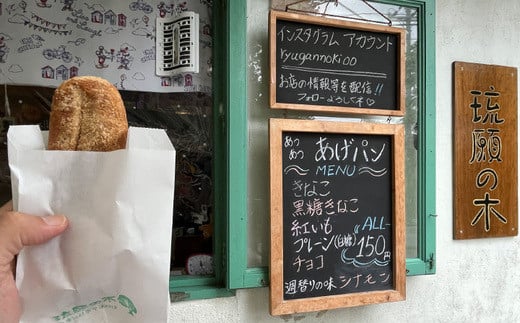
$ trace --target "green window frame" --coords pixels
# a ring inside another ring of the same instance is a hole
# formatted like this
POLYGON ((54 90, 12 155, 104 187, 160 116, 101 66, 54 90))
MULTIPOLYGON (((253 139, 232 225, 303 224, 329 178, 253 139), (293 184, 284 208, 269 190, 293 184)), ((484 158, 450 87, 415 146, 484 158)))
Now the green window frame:
MULTIPOLYGON (((247 158, 246 154, 248 133, 247 122, 247 103, 245 99, 247 90, 246 77, 247 66, 246 57, 247 31, 246 20, 246 4, 241 1, 230 1, 230 5, 233 9, 232 25, 234 29, 230 36, 230 51, 233 55, 233 64, 229 68, 229 75, 233 75, 229 84, 230 104, 230 111, 233 115, 230 131, 232 141, 229 142, 230 158, 233 162, 229 169, 230 180, 228 201, 231 206, 228 221, 228 239, 230 243, 227 249, 229 262, 227 263, 228 289, 259 287, 268 285, 268 267, 248 267, 247 260, 247 218, 248 214, 247 203, 247 158)), ((417 256, 406 260, 407 275, 435 274, 436 239, 435 180, 435 35, 435 0, 378 0, 374 2, 386 4, 407 6, 417 11, 418 29, 418 103, 419 109, 418 122, 419 126, 418 141, 420 148, 418 152, 417 233, 417 256)))
MULTIPOLYGON (((173 301, 180 300, 210 298, 234 295, 234 289, 268 286, 268 267, 248 267, 248 203, 248 168, 247 151, 248 147, 247 90, 247 1, 242 0, 214 1, 213 16, 214 24, 214 62, 213 72, 214 86, 215 190, 215 255, 216 275, 210 278, 201 278, 185 276, 172 277, 170 281, 170 289, 173 301)), ((384 4, 407 6, 417 11, 418 44, 417 53, 418 118, 417 197, 417 256, 406 260, 407 275, 434 274, 436 269, 435 159, 435 0, 375 0, 384 4)))
POLYGON ((238 111, 238 107, 245 107, 245 95, 238 95, 236 88, 233 84, 243 78, 245 83, 245 70, 241 71, 233 64, 229 64, 231 55, 239 60, 243 57, 243 61, 236 64, 240 66, 245 66, 245 48, 241 49, 234 38, 230 26, 237 24, 245 26, 245 4, 240 0, 230 0, 226 1, 213 1, 213 105, 214 117, 213 126, 214 148, 214 215, 214 255, 215 273, 214 277, 171 276, 169 284, 170 295, 173 302, 178 301, 233 296, 234 292, 229 286, 225 259, 229 257, 229 253, 226 249, 229 245, 229 229, 227 225, 231 214, 237 214, 243 207, 235 204, 246 198, 239 195, 240 191, 230 190, 233 185, 240 189, 235 176, 245 171, 245 159, 238 156, 237 146, 241 145, 245 148, 245 143, 237 136, 246 125, 245 114, 238 111), (236 162, 231 165, 229 161, 236 158, 236 162), (232 80, 229 75, 235 75, 232 80))

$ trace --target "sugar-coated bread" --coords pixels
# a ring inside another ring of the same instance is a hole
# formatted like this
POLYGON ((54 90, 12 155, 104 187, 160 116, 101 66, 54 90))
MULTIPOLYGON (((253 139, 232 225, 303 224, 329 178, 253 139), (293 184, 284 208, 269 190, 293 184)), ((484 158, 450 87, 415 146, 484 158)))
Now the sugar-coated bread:
POLYGON ((128 129, 128 124, 124 104, 116 87, 106 80, 98 77, 88 76, 76 76, 62 83, 56 90, 53 96, 49 124, 49 136, 48 149, 53 150, 109 151, 125 148, 128 129))

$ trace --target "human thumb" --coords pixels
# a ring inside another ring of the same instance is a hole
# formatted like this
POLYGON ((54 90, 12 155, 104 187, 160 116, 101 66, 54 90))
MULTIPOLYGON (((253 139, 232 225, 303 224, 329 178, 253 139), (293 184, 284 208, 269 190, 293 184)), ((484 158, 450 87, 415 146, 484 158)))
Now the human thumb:
POLYGON ((66 217, 62 215, 54 215, 39 217, 21 213, 17 213, 19 217, 19 221, 20 225, 19 230, 19 236, 23 245, 24 246, 40 244, 49 240, 63 232, 68 225, 68 221, 66 217))
POLYGON ((68 221, 66 217, 62 215, 54 215, 41 217, 29 215, 24 213, 11 211, 0 212, 0 261, 10 258, 19 253, 24 246, 40 244, 49 240, 63 232, 68 227, 68 221))

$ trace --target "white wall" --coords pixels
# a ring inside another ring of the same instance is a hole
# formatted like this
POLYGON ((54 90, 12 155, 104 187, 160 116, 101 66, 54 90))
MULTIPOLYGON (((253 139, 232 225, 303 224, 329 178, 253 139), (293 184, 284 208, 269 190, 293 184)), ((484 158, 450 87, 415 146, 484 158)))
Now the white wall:
POLYGON ((170 317, 173 322, 329 322, 520 322, 520 237, 467 240, 456 241, 452 239, 452 95, 452 78, 451 65, 453 61, 462 61, 519 67, 520 60, 520 0, 437 0, 436 6, 437 110, 437 274, 428 276, 407 277, 407 300, 402 302, 281 317, 270 317, 268 310, 268 288, 238 291, 236 297, 175 303, 170 307, 170 317))

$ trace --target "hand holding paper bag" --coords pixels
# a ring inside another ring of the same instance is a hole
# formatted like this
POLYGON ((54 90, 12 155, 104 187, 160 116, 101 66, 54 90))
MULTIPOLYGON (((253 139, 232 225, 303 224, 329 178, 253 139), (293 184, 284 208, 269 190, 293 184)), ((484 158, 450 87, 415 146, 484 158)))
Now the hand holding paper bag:
POLYGON ((59 216, 37 217, 17 212, 12 212, 12 203, 9 202, 0 208, 0 322, 7 323, 14 323, 19 322, 21 311, 21 306, 13 275, 14 263, 15 257, 24 246, 34 245, 43 243, 51 239, 65 230, 68 224, 67 219, 63 216, 59 216))
POLYGON ((22 212, 41 215, 66 214, 70 223, 68 231, 44 245, 25 248, 19 255, 16 281, 24 307, 21 322, 167 322, 169 283, 168 285, 174 186, 175 151, 164 130, 129 128, 127 149, 108 152, 70 151, 48 151, 45 147, 45 134, 36 126, 15 126, 10 128, 8 135, 8 150, 12 179, 14 208, 22 212))

